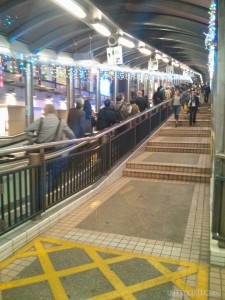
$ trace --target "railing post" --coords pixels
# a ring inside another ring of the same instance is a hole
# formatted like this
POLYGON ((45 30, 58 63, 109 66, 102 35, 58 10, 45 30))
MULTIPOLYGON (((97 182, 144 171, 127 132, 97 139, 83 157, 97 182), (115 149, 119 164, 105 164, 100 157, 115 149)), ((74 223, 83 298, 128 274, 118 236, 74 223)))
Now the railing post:
POLYGON ((112 162, 112 156, 111 158, 112 153, 111 149, 112 149, 111 145, 111 141, 110 134, 106 134, 101 137, 101 145, 108 144, 109 146, 106 151, 105 155, 107 163, 107 171, 111 168, 112 162))
POLYGON ((39 177, 38 175, 38 182, 41 186, 36 186, 37 174, 35 168, 31 168, 31 184, 30 182, 31 190, 31 210, 33 207, 33 212, 34 216, 33 220, 37 220, 41 218, 41 214, 40 213, 44 207, 44 185, 45 181, 44 168, 44 153, 30 153, 29 156, 29 165, 32 165, 41 164, 41 173, 39 177), (41 195, 40 196, 40 197, 37 196, 41 195))
MULTIPOLYGON (((2 198, 1 200, 1 212, 0 227, 0 232, 4 232, 6 230, 6 226, 4 218, 4 203, 2 198)), ((2 184, 0 184, 0 193, 3 193, 3 190, 1 188, 2 184)))

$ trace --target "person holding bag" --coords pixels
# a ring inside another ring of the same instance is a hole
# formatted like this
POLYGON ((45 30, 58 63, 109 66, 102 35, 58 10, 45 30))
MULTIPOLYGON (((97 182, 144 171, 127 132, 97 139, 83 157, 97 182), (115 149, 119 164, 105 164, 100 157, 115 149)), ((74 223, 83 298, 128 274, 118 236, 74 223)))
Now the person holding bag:
POLYGON ((177 89, 176 87, 175 92, 172 98, 173 102, 173 110, 175 121, 175 125, 177 128, 178 124, 179 116, 181 108, 181 93, 178 87, 177 89))
POLYGON ((62 140, 63 138, 63 133, 65 134, 67 138, 71 139, 75 138, 75 136, 71 129, 68 126, 65 121, 58 118, 55 114, 55 109, 53 105, 54 104, 47 104, 44 108, 44 113, 42 117, 37 119, 31 124, 27 127, 26 131, 28 139, 29 140, 31 144, 35 143, 39 144, 52 142, 62 140), (36 137, 35 135, 36 132, 36 137))

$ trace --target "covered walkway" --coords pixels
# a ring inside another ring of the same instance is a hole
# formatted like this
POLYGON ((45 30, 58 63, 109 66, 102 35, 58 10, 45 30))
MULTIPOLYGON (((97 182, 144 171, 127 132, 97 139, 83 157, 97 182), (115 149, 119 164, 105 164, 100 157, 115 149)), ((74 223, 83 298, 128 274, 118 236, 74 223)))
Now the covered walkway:
MULTIPOLYGON (((10 233, 14 235, 13 246, 16 251, 12 256, 1 262, 1 288, 3 300, 44 299, 72 299, 76 300, 87 299, 194 299, 225 299, 225 268, 212 266, 222 258, 210 255, 210 178, 211 174, 210 135, 211 120, 210 113, 210 106, 202 104, 195 126, 189 127, 186 115, 182 114, 177 128, 172 118, 159 130, 136 152, 123 169, 123 176, 114 183, 102 184, 98 194, 74 207, 68 206, 53 213, 41 221, 34 222, 35 226, 10 233), (26 239, 27 245, 21 248, 26 239)), ((9 244, 0 249, 7 252, 9 244)))

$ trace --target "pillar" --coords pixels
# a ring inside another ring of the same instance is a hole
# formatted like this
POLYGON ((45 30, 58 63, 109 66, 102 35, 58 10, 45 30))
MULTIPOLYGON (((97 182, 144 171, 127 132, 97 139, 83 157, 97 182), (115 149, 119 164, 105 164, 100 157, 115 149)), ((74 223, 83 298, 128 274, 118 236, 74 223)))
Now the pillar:
POLYGON ((96 108, 96 112, 98 112, 100 108, 101 104, 100 88, 100 70, 98 69, 96 73, 96 102, 95 106, 96 104, 95 110, 96 108))
MULTIPOLYGON (((218 14, 218 51, 217 68, 217 72, 218 73, 214 74, 216 82, 216 93, 214 93, 215 107, 214 125, 215 135, 215 141, 214 145, 215 149, 215 153, 225 153, 225 136, 224 132, 225 128, 225 78, 224 74, 225 66, 225 30, 224 32, 225 24, 225 1, 218 1, 218 8, 217 10, 218 14)), ((219 246, 225 248, 225 217, 225 182, 222 182, 220 186, 221 189, 220 194, 221 200, 220 211, 220 215, 217 217, 220 218, 220 236, 224 238, 224 241, 219 241, 219 246)), ((223 159, 215 158, 215 176, 218 175, 225 177, 225 160, 223 159)), ((215 184, 214 190, 219 189, 215 184)), ((215 202, 219 199, 214 199, 214 206, 215 202)))
POLYGON ((117 75, 117 71, 115 71, 114 74, 114 92, 113 99, 116 103, 116 98, 118 94, 118 82, 117 75))
POLYGON ((33 99, 33 93, 34 89, 33 88, 33 66, 31 62, 26 62, 26 66, 25 85, 25 105, 26 123, 26 127, 34 121, 34 116, 33 99))
POLYGON ((74 92, 75 84, 74 77, 75 71, 75 67, 68 67, 67 70, 68 77, 67 78, 67 106, 68 110, 73 107, 74 107, 74 92))
POLYGON ((127 79, 126 90, 126 99, 127 103, 130 103, 130 95, 131 97, 130 90, 130 74, 128 71, 127 75, 127 79))

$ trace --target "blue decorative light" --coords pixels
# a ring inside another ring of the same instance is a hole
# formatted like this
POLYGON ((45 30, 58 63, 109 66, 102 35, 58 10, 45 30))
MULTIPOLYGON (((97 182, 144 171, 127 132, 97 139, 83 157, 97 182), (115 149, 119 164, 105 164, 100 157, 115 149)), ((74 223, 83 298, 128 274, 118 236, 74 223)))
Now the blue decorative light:
POLYGON ((208 63, 208 67, 210 79, 212 79, 213 78, 215 61, 215 50, 217 46, 217 42, 216 25, 216 18, 217 8, 216 1, 213 0, 209 8, 209 18, 208 33, 206 34, 205 43, 205 48, 209 50, 208 63))

